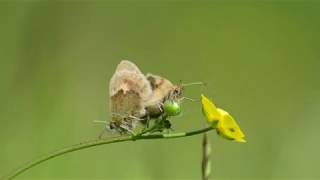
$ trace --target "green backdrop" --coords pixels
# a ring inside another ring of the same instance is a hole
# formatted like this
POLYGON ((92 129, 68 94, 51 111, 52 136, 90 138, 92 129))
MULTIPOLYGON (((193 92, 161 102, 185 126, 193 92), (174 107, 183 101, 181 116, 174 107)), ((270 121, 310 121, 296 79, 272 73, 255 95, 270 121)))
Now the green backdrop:
MULTIPOLYGON (((218 105, 232 114, 238 122, 246 135, 247 143, 242 144, 225 140, 210 131, 209 136, 212 146, 212 179, 239 179, 320 178, 319 110, 320 104, 320 32, 320 3, 313 1, 268 1, 218 1, 214 2, 202 1, 109 1, 9 2, 0 2, 0 176, 26 162, 41 155, 68 145, 96 138, 104 125, 93 123, 93 119, 107 120, 111 117, 108 108, 108 82, 121 59, 128 59, 136 63, 144 73, 150 72, 161 75, 176 83, 202 81, 208 84, 206 88, 195 86, 186 88, 185 96, 198 99, 202 92, 212 98, 218 105)), ((130 142, 97 147, 76 152, 46 162, 22 174, 19 178, 78 179, 106 178, 111 179, 200 179, 201 143, 202 135, 179 139, 130 142)), ((174 128, 176 132, 200 128, 205 125, 199 102, 187 102, 182 105, 183 115, 173 119, 174 128)))

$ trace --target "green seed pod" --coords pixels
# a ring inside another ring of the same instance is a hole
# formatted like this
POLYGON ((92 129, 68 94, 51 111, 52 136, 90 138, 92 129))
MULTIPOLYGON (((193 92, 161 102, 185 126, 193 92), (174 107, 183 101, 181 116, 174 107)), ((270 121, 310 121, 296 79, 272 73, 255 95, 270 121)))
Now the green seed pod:
POLYGON ((163 105, 164 112, 169 116, 176 116, 180 114, 181 112, 181 108, 179 104, 180 103, 175 102, 177 101, 166 100, 163 105))

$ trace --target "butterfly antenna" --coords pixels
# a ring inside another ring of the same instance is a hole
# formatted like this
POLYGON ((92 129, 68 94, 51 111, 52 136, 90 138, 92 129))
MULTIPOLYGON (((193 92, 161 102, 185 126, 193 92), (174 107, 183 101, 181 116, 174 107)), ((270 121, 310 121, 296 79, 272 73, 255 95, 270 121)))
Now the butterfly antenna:
POLYGON ((99 135, 98 138, 101 139, 102 139, 103 135, 105 134, 107 129, 103 129, 99 135))
POLYGON ((197 102, 201 100, 197 99, 194 99, 186 97, 183 97, 179 100, 183 102, 183 100, 188 100, 192 102, 197 102))
POLYGON ((107 122, 105 121, 97 120, 92 121, 95 123, 100 123, 107 124, 107 122))
POLYGON ((191 98, 186 97, 182 97, 181 100, 181 101, 186 100, 193 101, 191 102, 199 101, 191 98))
POLYGON ((193 82, 191 83, 182 83, 181 86, 183 87, 195 85, 201 85, 206 86, 206 83, 202 82, 193 82))

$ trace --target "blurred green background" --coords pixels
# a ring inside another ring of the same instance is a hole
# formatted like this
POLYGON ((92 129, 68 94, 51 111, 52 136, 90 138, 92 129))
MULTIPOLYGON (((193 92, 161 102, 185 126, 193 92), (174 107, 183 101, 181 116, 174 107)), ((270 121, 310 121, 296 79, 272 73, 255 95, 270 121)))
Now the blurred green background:
MULTIPOLYGON (((248 142, 244 144, 227 141, 219 137, 213 132, 208 133, 213 147, 212 155, 213 179, 239 179, 320 178, 319 110, 320 104, 320 32, 320 3, 313 1, 232 1, 228 2, 164 1, 79 2, 75 1, 63 2, 20 2, 0 2, 0 5, 0 170, 0 176, 30 160, 51 151, 79 142, 96 138, 104 126, 92 122, 97 119, 104 120, 109 119, 108 104, 108 82, 121 59, 128 59, 136 63, 144 73, 150 72, 164 76, 177 84, 180 80, 187 82, 202 81, 208 84, 205 89, 195 86, 186 88, 185 95, 192 98, 199 98, 200 93, 204 93, 234 116, 245 133, 248 142)), ((130 142, 96 147, 65 155, 42 164, 22 174, 19 178, 80 179, 104 178, 111 179, 200 179, 201 143, 202 135, 179 139, 130 142)), ((175 131, 184 131, 203 127, 205 123, 199 103, 187 102, 183 104, 183 115, 173 119, 175 131)))

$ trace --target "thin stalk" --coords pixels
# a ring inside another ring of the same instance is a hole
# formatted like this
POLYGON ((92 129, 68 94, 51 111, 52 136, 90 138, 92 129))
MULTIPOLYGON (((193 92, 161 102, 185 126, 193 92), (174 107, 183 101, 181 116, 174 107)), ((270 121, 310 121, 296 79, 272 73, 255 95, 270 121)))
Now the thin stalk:
POLYGON ((42 163, 59 156, 64 155, 68 153, 84 149, 101 145, 107 144, 118 143, 128 141, 144 140, 155 139, 160 139, 179 138, 196 135, 203 133, 204 133, 213 129, 212 127, 208 127, 203 129, 187 132, 178 133, 160 134, 141 135, 137 136, 122 136, 114 138, 92 140, 90 141, 82 142, 78 144, 67 147, 64 148, 48 154, 42 157, 33 160, 12 172, 6 176, 0 179, 12 179, 16 177, 31 168, 42 163))

